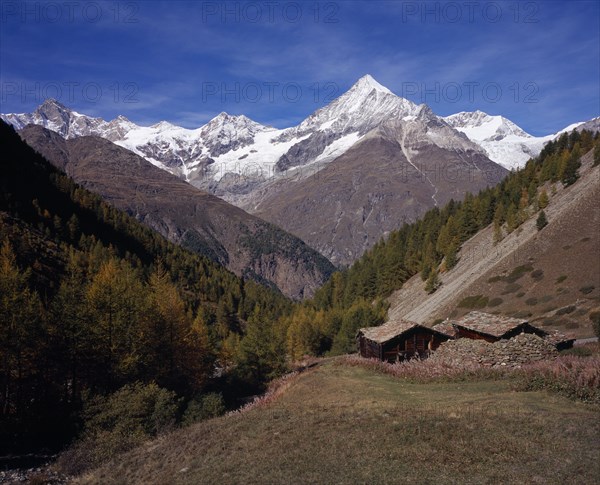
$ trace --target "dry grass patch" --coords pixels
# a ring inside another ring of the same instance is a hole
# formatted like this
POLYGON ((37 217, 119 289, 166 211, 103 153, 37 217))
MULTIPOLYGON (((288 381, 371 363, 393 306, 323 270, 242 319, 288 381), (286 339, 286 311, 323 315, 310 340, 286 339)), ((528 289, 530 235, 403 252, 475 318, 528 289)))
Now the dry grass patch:
POLYGON ((82 479, 82 483, 127 484, 169 483, 182 484, 220 483, 337 483, 535 483, 596 483, 600 472, 597 450, 600 445, 600 426, 595 408, 541 392, 513 392, 509 381, 490 379, 473 381, 413 383, 358 365, 348 365, 340 358, 341 365, 326 363, 294 379, 285 393, 265 406, 252 409, 245 413, 206 421, 164 437, 132 452, 82 479))

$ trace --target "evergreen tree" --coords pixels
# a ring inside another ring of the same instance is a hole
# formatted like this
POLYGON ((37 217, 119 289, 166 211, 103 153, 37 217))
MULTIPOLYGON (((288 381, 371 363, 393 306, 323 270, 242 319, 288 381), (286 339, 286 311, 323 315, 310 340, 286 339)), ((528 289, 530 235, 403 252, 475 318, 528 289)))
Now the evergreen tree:
POLYGON ((495 220, 494 222, 493 229, 493 241, 494 245, 498 244, 503 238, 502 226, 499 222, 495 220))
POLYGON ((580 156, 580 150, 578 145, 576 145, 566 159, 566 162, 562 171, 562 176, 561 180, 565 186, 569 186, 573 184, 578 180, 579 176, 578 171, 581 165, 580 156))
POLYGON ((548 206, 549 202, 548 194, 547 193, 545 189, 542 189, 539 196, 538 201, 538 205, 540 209, 544 209, 548 206))
POLYGON ((20 271, 17 265, 15 256, 8 242, 4 242, 0 249, 0 347, 2 351, 0 366, 0 383, 2 387, 0 395, 0 415, 19 415, 28 404, 39 396, 29 395, 23 384, 28 381, 40 370, 41 347, 43 343, 42 310, 38 296, 28 288, 29 271, 20 271))
POLYGON ((541 210, 536 221, 536 226, 538 231, 542 230, 548 223, 547 218, 545 212, 541 210))
POLYGON ((439 280, 438 270, 437 269, 433 269, 428 279, 427 280, 425 287, 425 291, 429 294, 433 293, 438 289, 441 284, 439 280))

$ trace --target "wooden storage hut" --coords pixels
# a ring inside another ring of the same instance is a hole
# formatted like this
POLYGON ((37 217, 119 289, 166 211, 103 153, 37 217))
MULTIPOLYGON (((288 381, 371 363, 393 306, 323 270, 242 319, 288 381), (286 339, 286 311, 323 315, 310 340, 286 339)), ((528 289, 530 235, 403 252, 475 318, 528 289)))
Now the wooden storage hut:
POLYGON ((378 327, 361 328, 356 336, 358 351, 362 357, 379 359, 383 361, 394 362, 414 357, 426 358, 431 351, 436 349, 441 343, 450 339, 451 337, 433 329, 411 322, 401 320, 388 322, 378 327))
POLYGON ((533 326, 526 320, 490 314, 482 312, 473 311, 453 323, 456 330, 456 338, 461 338, 482 339, 492 343, 502 339, 508 339, 522 333, 529 333, 544 337, 548 335, 545 331, 533 326))

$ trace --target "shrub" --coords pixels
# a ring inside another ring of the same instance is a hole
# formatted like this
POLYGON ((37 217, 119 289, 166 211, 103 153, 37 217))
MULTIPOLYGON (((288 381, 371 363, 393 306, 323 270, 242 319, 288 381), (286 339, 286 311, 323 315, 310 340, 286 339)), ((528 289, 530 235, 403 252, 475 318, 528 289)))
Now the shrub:
POLYGON ((484 308, 488 303, 488 297, 484 297, 483 295, 477 295, 473 296, 470 296, 463 299, 458 305, 458 307, 471 309, 476 308, 484 308))
POLYGON ((511 283, 507 285, 506 286, 504 290, 504 291, 500 294, 505 295, 516 292, 517 291, 522 288, 521 285, 515 283, 511 283))
POLYGON ((529 264, 525 264, 514 268, 512 272, 507 276, 506 276, 505 280, 510 283, 513 283, 519 279, 524 275, 529 272, 533 271, 533 267, 529 264))
POLYGON ((539 270, 534 270, 530 275, 534 280, 538 281, 542 279, 543 279, 543 270, 537 269, 539 270))
POLYGON ((595 286, 591 285, 581 287, 579 291, 584 294, 588 294, 592 292, 595 288, 595 286))
POLYGON ((83 414, 84 418, 84 431, 81 439, 61 456, 58 464, 62 471, 68 474, 79 474, 141 444, 148 439, 173 429, 179 412, 180 402, 175 393, 164 389, 154 383, 148 384, 137 383, 123 387, 109 396, 98 396, 85 403, 83 414))
POLYGON ((558 277, 555 283, 558 284, 562 283, 564 281, 568 278, 567 275, 562 275, 558 277))
POLYGON ((558 316, 572 313, 576 310, 576 306, 574 305, 568 305, 570 306, 563 307, 556 311, 556 315, 558 315, 558 316))
POLYGON ((223 396, 219 393, 208 393, 192 400, 188 404, 182 420, 182 425, 189 425, 202 420, 208 419, 222 415, 225 411, 225 406, 223 396))
POLYGON ((530 306, 534 306, 538 304, 538 299, 534 297, 530 298, 529 297, 526 301, 525 299, 525 303, 530 306))
POLYGON ((452 365, 448 363, 435 361, 431 359, 413 359, 392 364, 375 359, 368 359, 353 355, 349 355, 337 360, 335 364, 366 368, 377 372, 386 374, 412 382, 423 383, 435 381, 448 382, 464 381, 471 379, 493 379, 503 377, 507 372, 503 369, 491 368, 466 360, 460 364, 452 365))
POLYGON ((600 404, 600 357, 579 357, 571 355, 564 355, 553 361, 544 361, 527 365, 518 372, 517 389, 526 391, 537 390, 546 390, 584 401, 600 404))
POLYGON ((503 303, 503 299, 498 297, 496 297, 489 301, 488 306, 489 307, 495 307, 503 303))

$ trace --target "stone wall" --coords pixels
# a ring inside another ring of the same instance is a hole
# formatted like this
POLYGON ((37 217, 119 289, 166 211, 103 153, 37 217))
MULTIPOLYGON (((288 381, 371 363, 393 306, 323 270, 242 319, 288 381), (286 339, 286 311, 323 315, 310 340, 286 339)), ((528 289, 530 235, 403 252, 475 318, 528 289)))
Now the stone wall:
POLYGON ((518 367, 526 363, 554 358, 558 355, 556 348, 550 343, 536 335, 523 333, 510 339, 489 343, 482 340, 475 340, 462 338, 445 342, 429 357, 435 361, 446 363, 450 365, 460 365, 467 362, 479 364, 492 367, 501 366, 518 367))

